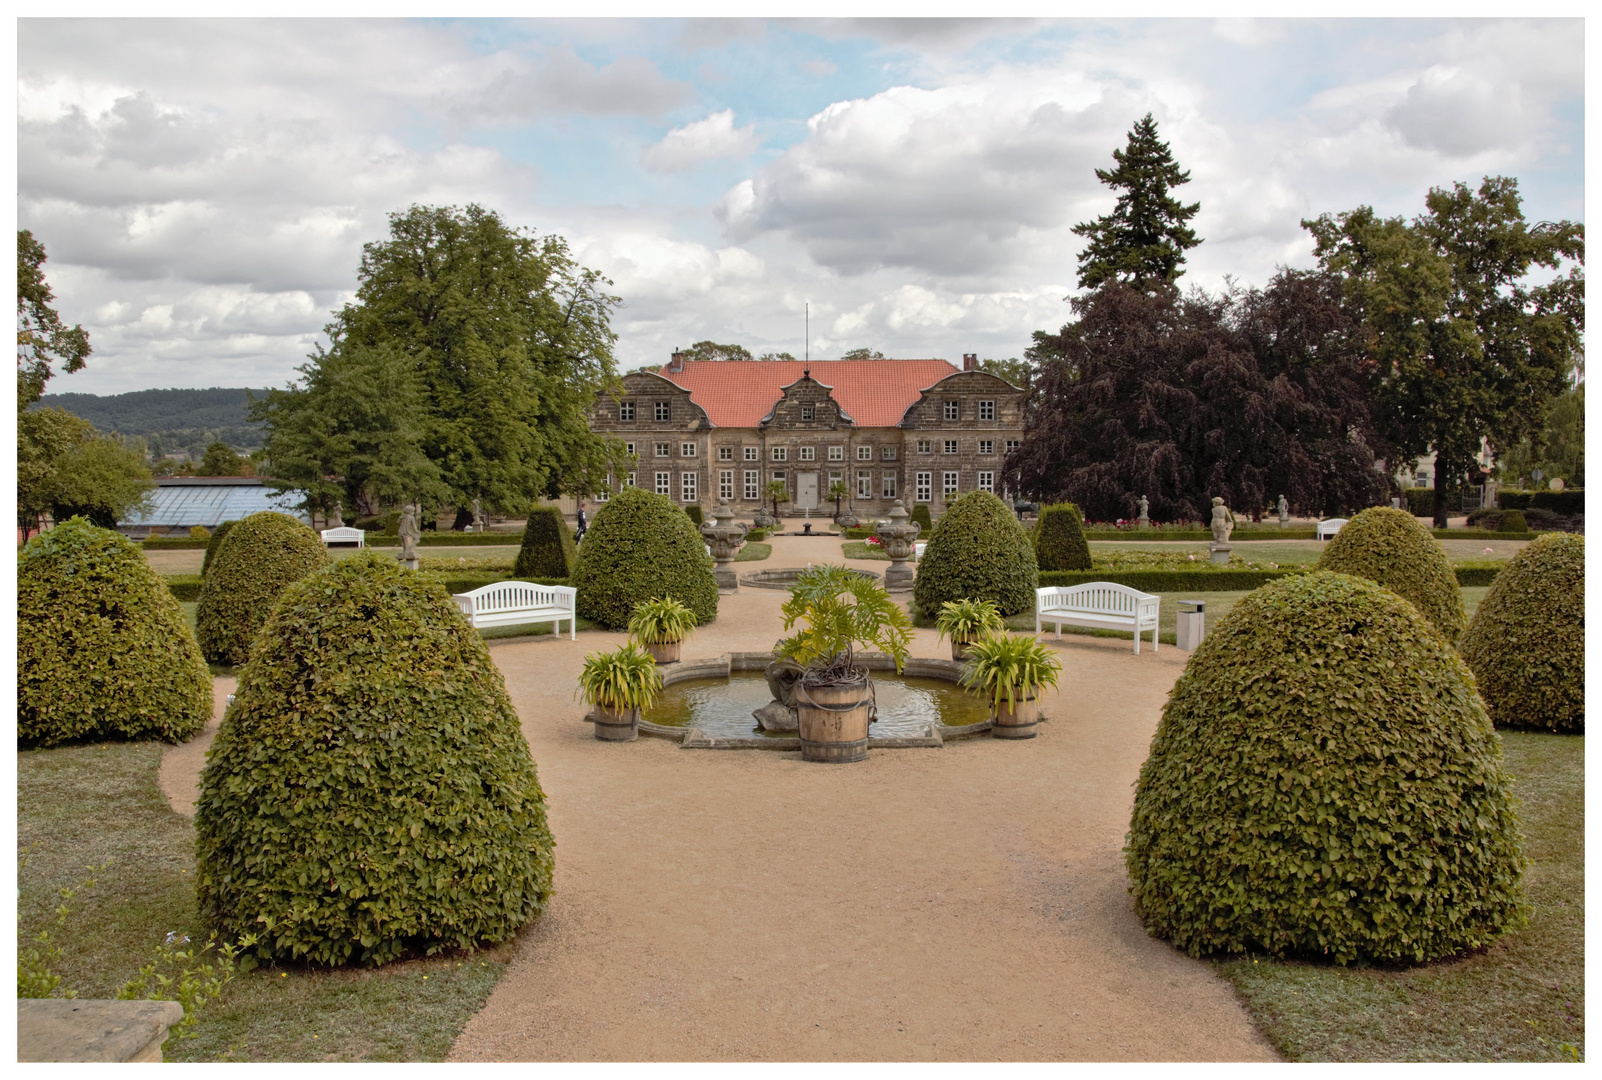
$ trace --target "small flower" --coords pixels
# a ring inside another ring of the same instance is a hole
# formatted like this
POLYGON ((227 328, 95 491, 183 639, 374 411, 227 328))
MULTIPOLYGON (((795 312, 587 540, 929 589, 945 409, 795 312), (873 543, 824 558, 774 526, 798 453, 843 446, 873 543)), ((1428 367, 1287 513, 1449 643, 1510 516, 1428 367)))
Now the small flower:
POLYGON ((1493 553, 1493 548, 1487 547, 1483 549, 1483 553, 1493 553))

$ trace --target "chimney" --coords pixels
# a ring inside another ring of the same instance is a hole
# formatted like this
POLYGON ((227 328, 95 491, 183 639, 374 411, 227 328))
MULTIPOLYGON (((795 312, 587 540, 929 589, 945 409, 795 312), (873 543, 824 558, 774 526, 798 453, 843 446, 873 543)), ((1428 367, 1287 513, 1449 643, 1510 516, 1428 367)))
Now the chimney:
POLYGON ((977 364, 977 354, 965 354, 963 356, 963 371, 969 371, 976 370, 977 364))
POLYGON ((669 366, 669 371, 677 373, 682 372, 684 368, 684 355, 681 349, 676 348, 672 354, 669 366))

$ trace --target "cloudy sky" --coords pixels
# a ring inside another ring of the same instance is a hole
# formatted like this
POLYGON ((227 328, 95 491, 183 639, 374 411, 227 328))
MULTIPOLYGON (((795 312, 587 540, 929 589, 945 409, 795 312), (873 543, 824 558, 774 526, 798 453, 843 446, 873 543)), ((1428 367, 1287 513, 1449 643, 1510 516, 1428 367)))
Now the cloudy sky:
POLYGON ((614 319, 621 368, 664 361, 674 346, 704 339, 803 353, 803 303, 811 303, 810 354, 828 359, 862 345, 899 357, 1019 356, 1034 331, 1064 322, 1080 243, 1070 226, 1110 210, 1114 198, 1093 176, 1147 110, 1194 181, 1180 193, 1201 203, 1186 283, 1264 282, 1278 265, 1312 264, 1300 218, 1370 203, 1385 214, 1417 214, 1428 187, 1504 173, 1519 178, 1530 219, 1583 219, 1583 26, 1578 20, 1120 21, 958 20, 20 21, 17 215, 46 246, 59 311, 88 328, 95 351, 85 372, 56 378, 50 390, 115 393, 139 388, 284 385, 354 288, 361 244, 384 236, 388 214, 412 203, 485 205, 532 231, 565 235, 580 261, 610 276, 624 302, 614 319))

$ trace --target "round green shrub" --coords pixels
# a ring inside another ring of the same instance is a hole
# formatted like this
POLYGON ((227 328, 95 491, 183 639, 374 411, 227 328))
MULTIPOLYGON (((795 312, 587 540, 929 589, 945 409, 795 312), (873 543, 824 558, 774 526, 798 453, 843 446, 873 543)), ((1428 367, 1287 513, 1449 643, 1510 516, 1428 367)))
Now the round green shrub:
POLYGON ((577 616, 614 630, 625 630, 636 602, 670 596, 689 607, 700 625, 712 621, 717 615, 718 592, 705 542, 688 517, 663 495, 637 488, 626 488, 599 509, 577 553, 570 582, 576 589, 577 616))
POLYGON ((19 745, 32 747, 108 738, 185 740, 202 728, 212 714, 212 679, 178 602, 135 544, 113 531, 98 528, 81 518, 71 518, 31 539, 19 555, 17 663, 19 745))
POLYGON ((923 558, 918 562, 913 597, 920 611, 933 617, 948 600, 993 600, 1004 616, 1031 609, 1039 577, 1030 539, 1013 512, 994 494, 975 490, 948 504, 948 509, 930 536, 923 558))
POLYGON ((1371 507, 1353 516, 1329 542, 1316 568, 1359 576, 1375 581, 1412 602, 1449 641, 1455 642, 1465 629, 1466 619, 1455 572, 1440 542, 1410 513, 1386 507, 1371 507))
POLYGON ((199 907, 203 917, 227 939, 255 931, 259 956, 319 964, 382 963, 409 953, 434 953, 505 940, 544 909, 551 891, 553 843, 535 767, 499 670, 442 587, 374 552, 346 558, 285 588, 267 622, 256 658, 245 669, 204 768, 196 814, 199 907))
POLYGON ((704 515, 700 504, 690 504, 685 507, 685 512, 692 523, 699 527, 704 521, 704 515))
POLYGON ((1461 656, 1410 604, 1364 578, 1315 571, 1267 584, 1241 600, 1194 652, 1170 696, 1138 781, 1125 857, 1137 910, 1152 931, 1195 956, 1255 951, 1357 962, 1420 962, 1484 945, 1525 920, 1521 879, 1525 864, 1498 740, 1461 656))
POLYGON ((197 631, 202 653, 211 663, 237 665, 247 661, 251 646, 283 588, 326 564, 329 558, 317 534, 305 525, 281 513, 266 511, 247 516, 228 532, 204 578, 197 609, 197 631))
POLYGON ((915 503, 909 513, 909 520, 920 524, 921 528, 918 539, 928 540, 933 532, 933 525, 929 505, 925 503, 915 503))
POLYGON ((571 573, 576 551, 573 537, 559 508, 552 506, 537 506, 529 513, 521 546, 513 568, 513 578, 567 578, 571 573))
POLYGON ((1508 510, 1502 512, 1496 529, 1501 532, 1511 532, 1522 533, 1530 531, 1524 512, 1517 510, 1508 510))
POLYGON ((219 524, 208 540, 204 555, 200 575, 204 577, 223 539, 232 529, 237 522, 233 521, 225 521, 219 524))
POLYGON ((1515 556, 1497 576, 1481 603, 1460 644, 1463 657, 1473 671, 1492 720, 1499 726, 1536 728, 1569 733, 1584 733, 1584 539, 1577 534, 1551 533, 1542 535, 1515 556))
POLYGON ((1046 505, 1041 510, 1034 532, 1037 561, 1040 570, 1077 570, 1090 569, 1092 564, 1089 547, 1083 533, 1081 512, 1074 503, 1046 505))

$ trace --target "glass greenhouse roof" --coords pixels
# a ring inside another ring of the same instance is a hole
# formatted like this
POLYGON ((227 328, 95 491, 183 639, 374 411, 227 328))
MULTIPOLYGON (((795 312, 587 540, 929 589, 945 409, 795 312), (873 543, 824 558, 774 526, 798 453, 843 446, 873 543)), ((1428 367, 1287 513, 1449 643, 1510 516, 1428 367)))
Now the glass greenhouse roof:
POLYGON ((304 522, 308 519, 296 506, 302 495, 293 491, 280 493, 253 478, 180 478, 157 480, 158 488, 151 494, 151 511, 142 515, 135 513, 119 524, 132 527, 190 526, 199 525, 211 528, 225 521, 236 521, 256 512, 272 510, 286 514, 304 522))

